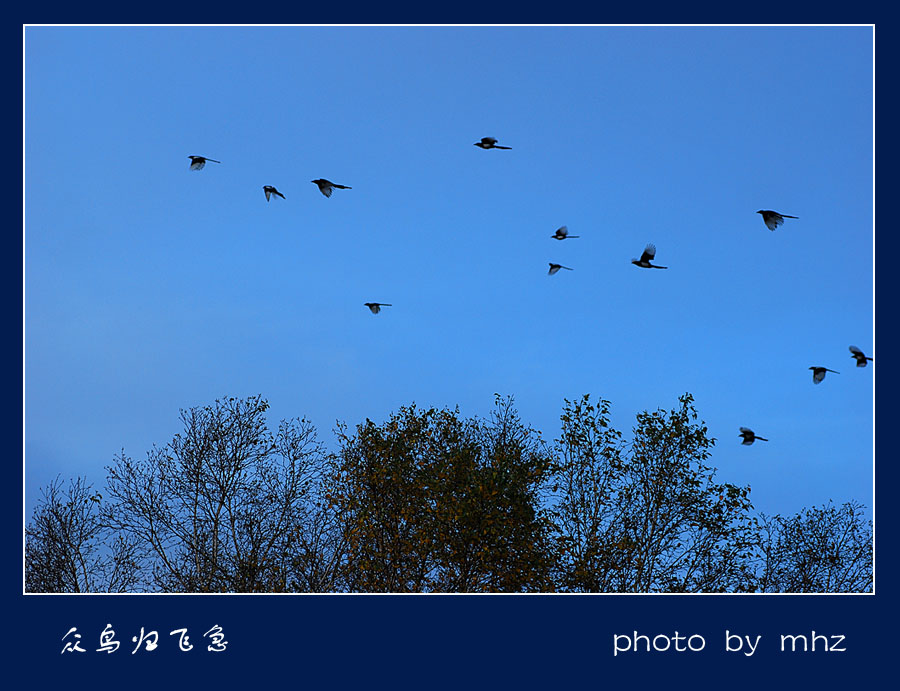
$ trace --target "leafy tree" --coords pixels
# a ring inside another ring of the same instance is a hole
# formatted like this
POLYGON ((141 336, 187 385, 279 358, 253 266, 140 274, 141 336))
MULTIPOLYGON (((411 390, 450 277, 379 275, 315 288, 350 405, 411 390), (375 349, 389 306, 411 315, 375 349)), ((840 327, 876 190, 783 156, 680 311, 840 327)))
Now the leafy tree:
POLYGON ((819 592, 840 593, 872 592, 873 583, 873 539, 871 522, 865 520, 862 506, 856 502, 848 502, 836 507, 830 502, 820 507, 812 507, 790 517, 763 517, 760 533, 758 591, 765 592, 815 593, 819 592))
POLYGON ((623 453, 622 434, 609 426, 609 402, 601 399, 595 406, 587 395, 579 401, 566 401, 562 417, 562 438, 558 440, 553 493, 555 500, 553 511, 558 554, 556 560, 555 579, 561 590, 579 592, 609 592, 613 587, 613 580, 623 568, 627 544, 621 520, 625 510, 623 493, 628 465, 623 453))
POLYGON ((549 589, 548 518, 540 506, 541 489, 552 466, 535 432, 521 424, 510 403, 499 401, 490 420, 461 419, 457 410, 420 410, 413 406, 403 408, 380 426, 368 419, 351 437, 343 427, 339 432, 341 448, 329 492, 341 518, 341 529, 347 545, 345 569, 347 587, 352 591, 403 592, 498 592, 549 589))
POLYGON ((690 394, 680 397, 680 406, 668 412, 660 410, 639 413, 630 446, 622 444, 622 434, 609 427, 609 402, 601 400, 598 406, 591 404, 587 396, 577 403, 566 402, 556 486, 561 493, 555 508, 561 557, 558 562, 560 586, 568 590, 602 592, 734 592, 747 588, 755 524, 750 514, 749 488, 715 482, 715 469, 705 464, 715 441, 697 417, 690 394))

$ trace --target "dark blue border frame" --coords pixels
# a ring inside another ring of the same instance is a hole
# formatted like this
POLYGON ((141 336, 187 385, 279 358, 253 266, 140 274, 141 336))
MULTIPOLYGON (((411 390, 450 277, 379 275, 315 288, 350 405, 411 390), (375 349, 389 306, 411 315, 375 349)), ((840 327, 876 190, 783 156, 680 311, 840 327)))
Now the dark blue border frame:
MULTIPOLYGON (((879 465, 876 476, 877 596, 246 596, 23 596, 21 574, 21 340, 11 338, 3 375, 8 393, 3 421, 9 438, 19 438, 19 454, 7 460, 17 468, 7 486, 3 512, 9 530, 4 532, 11 564, 4 576, 5 621, 2 650, 11 667, 29 671, 30 684, 41 687, 98 688, 117 682, 139 688, 159 688, 201 681, 207 687, 233 688, 241 684, 286 684, 300 689, 320 685, 341 689, 363 684, 395 688, 448 687, 487 688, 592 686, 643 688, 660 681, 668 688, 752 687, 824 684, 823 689, 867 682, 861 672, 893 667, 893 613, 897 611, 893 498, 897 469, 886 447, 884 427, 892 421, 892 373, 882 365, 876 386, 879 465), (613 634, 701 634, 706 640, 702 652, 613 653, 613 634), (783 653, 778 651, 779 635, 813 632, 843 636, 845 652, 783 653), (763 637, 754 656, 724 652, 725 631, 763 637), (160 632, 160 648, 131 655, 133 637, 142 627, 160 632), (224 653, 207 652, 203 633, 218 623, 230 645, 224 653), (111 623, 122 646, 114 655, 95 652, 105 624, 111 623), (83 636, 84 654, 61 654, 63 634, 74 625, 83 636), (187 626, 194 649, 183 654, 168 631, 187 626)), ((881 295, 879 345, 890 344, 893 275, 887 263, 897 255, 892 227, 878 235, 877 286, 881 295)), ((876 121, 893 122, 893 28, 885 23, 876 30, 880 89, 876 121)), ((462 13, 466 18, 388 18, 370 9, 354 15, 353 22, 568 22, 568 18, 529 18, 481 9, 462 13)), ((16 228, 8 233, 20 239, 6 255, 10 268, 2 274, 7 320, 21 325, 21 238, 16 228)), ((877 184, 882 199, 892 199, 894 133, 880 129, 877 184)), ((835 22, 849 18, 771 17, 752 21, 835 22)), ((21 22, 5 44, 10 54, 21 46, 21 22)), ((308 15, 295 21, 310 22, 349 21, 308 15)), ((666 17, 659 22, 723 21, 666 17)), ((79 18, 29 19, 29 21, 89 21, 79 18)), ((648 21, 602 17, 601 22, 648 21)), ((890 351, 879 350, 880 361, 891 360, 890 351)), ((21 50, 6 63, 17 65, 21 50)), ((18 76, 8 88, 21 88, 18 76)), ((9 202, 19 207, 20 195, 9 202)))

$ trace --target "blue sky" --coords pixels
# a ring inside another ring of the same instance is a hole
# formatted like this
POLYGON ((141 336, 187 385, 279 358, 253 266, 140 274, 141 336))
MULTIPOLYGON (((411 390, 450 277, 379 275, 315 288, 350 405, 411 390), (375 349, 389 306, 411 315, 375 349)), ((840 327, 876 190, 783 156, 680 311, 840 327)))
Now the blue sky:
POLYGON ((874 358, 872 29, 864 27, 29 27, 25 33, 25 514, 52 478, 84 475, 98 486, 118 450, 138 458, 179 431, 178 411, 223 397, 261 394, 270 400, 269 421, 306 416, 332 449, 334 421, 382 420, 401 405, 458 406, 464 415, 488 415, 495 392, 513 395, 522 419, 556 439, 563 402, 587 393, 612 401, 613 422, 628 435, 639 410, 674 407, 687 391, 718 442, 711 460, 721 480, 751 485, 754 506, 768 513, 790 513, 831 500, 872 503, 874 365, 857 370, 847 348, 853 343, 874 358), (643 270, 629 264, 650 241, 666 271, 643 270), (799 217, 770 232, 756 210, 772 209, 799 217), (320 177, 353 187, 325 198, 310 181, 320 177), (743 424, 772 441, 741 447, 737 430, 743 424), (494 136, 511 151, 485 151, 471 145, 484 136, 494 136), (814 387, 809 365, 839 370, 814 387), (223 161, 189 172, 189 154, 223 161), (564 223, 579 238, 558 242, 549 236, 564 223), (262 185, 274 185, 287 197, 266 202, 262 185), (394 305, 373 316, 362 304, 373 300, 394 305), (548 277, 549 261, 574 268, 548 277))

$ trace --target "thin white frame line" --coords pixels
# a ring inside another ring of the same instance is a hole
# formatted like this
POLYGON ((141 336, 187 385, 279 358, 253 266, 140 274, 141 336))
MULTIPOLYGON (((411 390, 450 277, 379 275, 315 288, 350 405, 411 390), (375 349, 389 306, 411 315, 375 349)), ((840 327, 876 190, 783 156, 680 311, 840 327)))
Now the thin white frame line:
POLYGON ((875 336, 875 147, 875 24, 22 24, 22 181, 22 213, 23 217, 22 240, 22 416, 22 596, 87 596, 108 595, 141 596, 299 596, 349 596, 408 595, 424 597, 435 596, 546 596, 550 595, 573 596, 720 596, 733 597, 756 596, 874 596, 876 567, 875 548, 876 521, 875 496, 875 379, 873 375, 872 410, 872 538, 873 572, 871 593, 599 593, 348 593, 128 593, 34 593, 25 591, 25 528, 26 524, 25 443, 26 416, 25 411, 25 211, 25 50, 26 28, 33 27, 163 28, 167 27, 224 28, 257 27, 263 28, 330 27, 338 28, 359 27, 416 27, 458 27, 463 28, 486 27, 544 28, 651 27, 709 28, 738 27, 758 28, 763 27, 870 27, 872 31, 872 221, 872 297, 873 313, 872 342, 874 348, 875 336))
POLYGON ((582 27, 589 28, 605 27, 622 28, 626 27, 649 28, 707 28, 740 27, 754 28, 769 27, 818 27, 822 28, 869 27, 874 28, 876 24, 22 24, 23 28, 32 27, 87 27, 120 28, 124 27, 141 28, 183 27, 198 28, 217 27, 221 28, 246 27, 270 28, 325 27, 343 28, 364 27, 377 27, 381 28, 394 27, 400 28, 449 27, 474 28, 482 27, 493 28, 503 27, 520 28, 557 28, 561 27, 578 28, 582 27))

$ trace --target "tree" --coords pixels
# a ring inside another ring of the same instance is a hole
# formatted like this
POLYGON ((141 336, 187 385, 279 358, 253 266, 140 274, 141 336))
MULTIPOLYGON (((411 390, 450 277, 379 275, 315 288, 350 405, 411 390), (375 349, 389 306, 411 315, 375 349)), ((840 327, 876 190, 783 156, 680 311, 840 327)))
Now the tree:
POLYGON ((763 516, 759 538, 759 561, 757 589, 762 592, 828 593, 850 593, 871 592, 873 585, 873 540, 871 523, 863 518, 863 507, 854 501, 835 506, 830 502, 822 506, 809 508, 791 517, 763 516))
POLYGON ((627 466, 623 453, 622 434, 609 426, 609 402, 601 399, 596 406, 586 394, 580 401, 566 401, 562 417, 562 438, 558 440, 553 493, 556 500, 553 511, 558 553, 556 561, 555 579, 561 590, 572 592, 609 592, 613 587, 613 579, 624 566, 622 556, 627 546, 620 521, 624 512, 624 494, 627 466))
POLYGON ((25 531, 25 591, 31 592, 74 593, 101 592, 122 592, 132 589, 137 583, 137 565, 134 560, 135 545, 121 535, 111 536, 102 521, 100 511, 102 495, 82 478, 73 479, 64 490, 61 478, 56 478, 42 491, 42 496, 25 531))
POLYGON ((548 517, 540 505, 541 491, 552 465, 535 432, 521 424, 510 402, 498 401, 490 420, 462 419, 457 410, 402 408, 381 426, 367 419, 351 437, 343 427, 339 431, 341 447, 330 487, 331 501, 337 506, 347 551, 344 573, 349 590, 368 592, 499 592, 550 589, 549 568, 548 517))
POLYGON ((577 403, 566 402, 556 486, 561 493, 554 509, 558 530, 560 585, 567 590, 601 592, 733 592, 747 589, 754 524, 750 513, 749 488, 715 481, 715 469, 705 464, 714 443, 702 421, 698 423, 692 397, 686 393, 675 410, 639 413, 630 446, 622 445, 620 433, 609 427, 609 402, 601 400, 598 406, 591 404, 587 396, 577 403))
MULTIPOLYGON (((230 398, 216 401, 214 405, 180 412, 184 430, 163 448, 154 447, 141 463, 122 453, 108 469, 107 490, 111 499, 104 516, 109 525, 142 546, 140 557, 151 589, 163 592, 279 592, 306 580, 292 571, 298 561, 291 556, 311 548, 305 541, 314 531, 307 519, 314 508, 313 489, 325 461, 313 427, 304 420, 283 421, 274 435, 268 430, 264 414, 269 404, 259 396, 242 399, 230 398)), ((312 569, 316 560, 307 554, 307 566, 312 569)))

